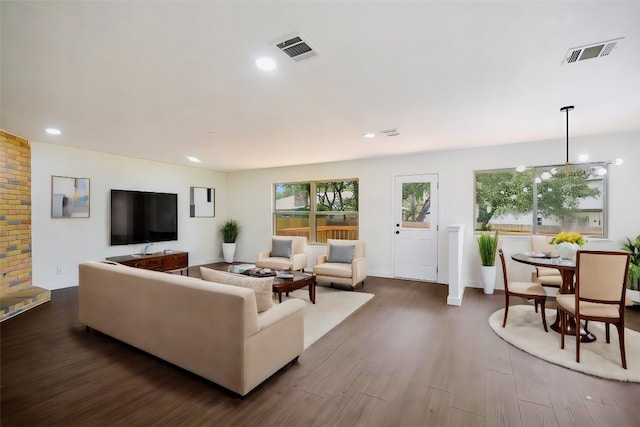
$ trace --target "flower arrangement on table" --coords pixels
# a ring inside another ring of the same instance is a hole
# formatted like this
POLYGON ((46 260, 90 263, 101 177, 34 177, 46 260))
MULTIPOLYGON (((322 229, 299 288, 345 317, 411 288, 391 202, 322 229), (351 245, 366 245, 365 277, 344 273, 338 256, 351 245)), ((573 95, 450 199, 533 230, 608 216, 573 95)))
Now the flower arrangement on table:
POLYGON ((580 233, 574 232, 562 232, 552 238, 549 244, 557 244, 565 242, 568 243, 572 243, 576 244, 581 247, 586 243, 585 239, 580 233))
POLYGON ((577 250, 586 243, 586 239, 579 233, 575 232, 562 232, 551 239, 550 244, 554 244, 558 253, 561 258, 566 259, 575 260, 577 250))

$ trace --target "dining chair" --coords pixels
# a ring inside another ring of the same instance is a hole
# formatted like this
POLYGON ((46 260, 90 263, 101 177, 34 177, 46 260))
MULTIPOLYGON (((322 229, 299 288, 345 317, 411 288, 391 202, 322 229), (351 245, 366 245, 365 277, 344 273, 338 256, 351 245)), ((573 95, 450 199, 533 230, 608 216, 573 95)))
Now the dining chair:
MULTIPOLYGON (((614 324, 618 331, 619 343, 621 355, 622 367, 627 369, 624 336, 624 323, 626 284, 630 259, 630 254, 626 252, 608 251, 586 251, 578 250, 576 258, 576 272, 575 293, 557 295, 556 299, 561 325, 561 348, 564 349, 564 328, 570 317, 574 318, 578 329, 581 320, 587 321, 591 320, 605 323, 606 342, 610 344, 610 324, 614 324)), ((576 332, 576 362, 580 363, 580 334, 576 332)))
MULTIPOLYGON (((558 269, 537 266, 532 274, 532 282, 538 283, 544 286, 560 288, 562 284, 562 277, 558 269)), ((531 235, 531 248, 533 252, 555 252, 554 246, 549 243, 549 236, 543 235, 531 235)))
POLYGON ((498 248, 498 253, 501 261, 504 281, 505 295, 505 309, 503 323, 503 329, 506 325, 509 306, 509 301, 511 296, 521 297, 528 299, 533 299, 535 304, 535 311, 538 312, 538 304, 540 305, 544 330, 548 333, 545 310, 545 306, 547 294, 543 287, 539 283, 529 282, 510 282, 508 279, 507 269, 503 250, 498 248))

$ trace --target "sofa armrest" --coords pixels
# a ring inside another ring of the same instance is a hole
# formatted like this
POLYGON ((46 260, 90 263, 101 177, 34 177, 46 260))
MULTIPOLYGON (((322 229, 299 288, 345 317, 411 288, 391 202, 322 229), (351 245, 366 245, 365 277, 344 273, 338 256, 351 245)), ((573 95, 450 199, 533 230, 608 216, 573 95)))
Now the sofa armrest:
POLYGON ((353 283, 358 283, 364 280, 367 276, 367 260, 363 256, 359 258, 355 258, 352 262, 352 269, 353 283))
POLYGON ((321 255, 316 258, 316 265, 326 263, 327 261, 327 255, 325 254, 326 255, 321 255))
POLYGON ((303 309, 305 302, 299 299, 291 298, 258 315, 259 332, 250 337, 245 341, 243 358, 244 372, 243 384, 239 392, 242 396, 304 352, 304 322, 303 309))
POLYGON ((297 254, 292 254, 290 258, 292 265, 291 270, 294 271, 301 270, 305 268, 306 266, 306 253, 301 253, 297 254))
POLYGON ((292 298, 286 300, 279 304, 274 304, 272 308, 263 312, 258 315, 259 330, 261 331, 270 327, 283 319, 288 317, 299 311, 304 309, 305 303, 303 300, 292 298))
POLYGON ((271 251, 263 251, 258 253, 258 260, 262 259, 269 258, 271 254, 271 251))

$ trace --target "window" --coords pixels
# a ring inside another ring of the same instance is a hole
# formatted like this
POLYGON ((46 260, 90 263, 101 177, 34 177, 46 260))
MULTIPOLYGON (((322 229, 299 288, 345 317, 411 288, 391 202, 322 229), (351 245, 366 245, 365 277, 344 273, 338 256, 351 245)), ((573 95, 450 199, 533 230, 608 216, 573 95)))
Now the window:
POLYGON ((358 239, 358 180, 337 180, 335 181, 316 181, 300 183, 283 183, 274 185, 274 229, 276 235, 289 236, 306 236, 310 242, 324 243, 329 239, 358 239), (313 204, 310 202, 313 194, 313 204))
POLYGON ((588 236, 597 237, 606 237, 606 192, 608 181, 607 166, 604 162, 565 166, 544 166, 529 168, 522 172, 511 169, 475 172, 475 207, 476 231, 487 230, 497 230, 505 234, 556 234, 561 231, 576 231, 588 236))

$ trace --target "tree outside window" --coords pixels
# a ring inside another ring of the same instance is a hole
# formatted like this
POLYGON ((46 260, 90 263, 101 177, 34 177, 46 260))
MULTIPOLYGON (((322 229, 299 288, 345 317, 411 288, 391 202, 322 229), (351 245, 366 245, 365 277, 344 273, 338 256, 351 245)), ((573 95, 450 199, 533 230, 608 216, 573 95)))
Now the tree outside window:
POLYGON ((569 169, 562 166, 534 167, 521 172, 513 170, 479 171, 475 173, 476 189, 476 231, 496 229, 503 233, 544 234, 554 234, 560 231, 578 231, 584 234, 595 236, 605 236, 605 202, 607 177, 600 172, 607 166, 601 162, 584 165, 572 165, 569 169))

